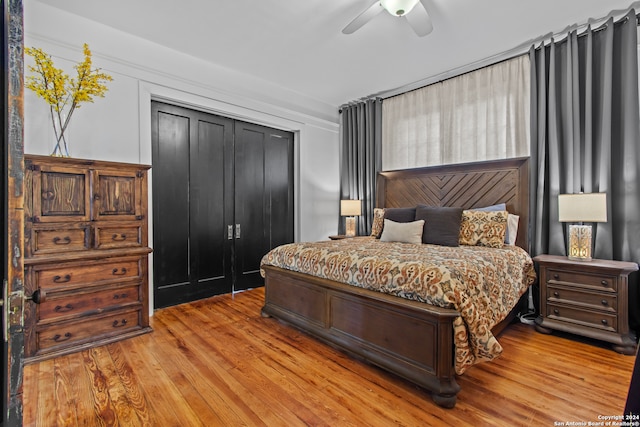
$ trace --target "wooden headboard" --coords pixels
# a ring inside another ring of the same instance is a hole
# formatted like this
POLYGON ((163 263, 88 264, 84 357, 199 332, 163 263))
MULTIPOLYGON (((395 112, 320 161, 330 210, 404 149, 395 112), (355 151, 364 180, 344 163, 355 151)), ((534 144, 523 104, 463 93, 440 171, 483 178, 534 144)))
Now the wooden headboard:
POLYGON ((442 207, 446 206, 468 208, 488 206, 500 203, 506 203, 508 212, 520 216, 516 244, 528 251, 529 247, 528 232, 529 218, 529 166, 528 157, 511 159, 399 170, 379 173, 377 179, 376 207, 412 207, 419 204, 442 207))

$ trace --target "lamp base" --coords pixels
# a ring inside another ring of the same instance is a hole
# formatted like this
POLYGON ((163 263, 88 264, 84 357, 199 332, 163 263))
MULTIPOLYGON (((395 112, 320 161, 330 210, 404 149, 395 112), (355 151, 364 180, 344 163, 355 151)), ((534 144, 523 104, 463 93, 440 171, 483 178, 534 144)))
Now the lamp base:
POLYGON ((588 225, 571 225, 569 228, 569 239, 568 258, 572 260, 581 261, 591 261, 592 259, 591 255, 592 239, 592 226, 588 225))
POLYGON ((356 218, 354 217, 346 217, 345 220, 346 236, 350 237, 354 237, 356 234, 356 218))

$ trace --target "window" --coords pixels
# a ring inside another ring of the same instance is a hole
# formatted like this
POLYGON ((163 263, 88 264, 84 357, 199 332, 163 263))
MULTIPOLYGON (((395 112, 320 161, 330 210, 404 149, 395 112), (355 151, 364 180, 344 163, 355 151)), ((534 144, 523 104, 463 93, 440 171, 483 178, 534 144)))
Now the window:
POLYGON ((382 118, 382 170, 389 170, 525 156, 529 156, 530 90, 530 72, 528 54, 384 100, 382 118))

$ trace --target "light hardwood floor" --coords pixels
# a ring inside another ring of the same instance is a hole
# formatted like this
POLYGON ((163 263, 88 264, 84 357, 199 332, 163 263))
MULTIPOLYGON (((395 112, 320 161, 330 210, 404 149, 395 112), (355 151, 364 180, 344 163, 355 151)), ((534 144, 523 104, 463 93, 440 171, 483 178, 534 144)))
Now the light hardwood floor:
POLYGON ((59 358, 25 366, 24 376, 24 425, 31 426, 255 426, 466 426, 553 426, 563 422, 598 422, 598 417, 622 414, 635 357, 617 354, 606 346, 561 336, 539 334, 529 325, 513 324, 498 338, 504 348, 503 355, 495 361, 474 366, 458 379, 461 389, 455 409, 443 409, 434 404, 428 393, 399 378, 350 357, 276 320, 259 316, 264 294, 262 288, 231 295, 225 295, 156 311, 152 319, 153 333, 59 358))

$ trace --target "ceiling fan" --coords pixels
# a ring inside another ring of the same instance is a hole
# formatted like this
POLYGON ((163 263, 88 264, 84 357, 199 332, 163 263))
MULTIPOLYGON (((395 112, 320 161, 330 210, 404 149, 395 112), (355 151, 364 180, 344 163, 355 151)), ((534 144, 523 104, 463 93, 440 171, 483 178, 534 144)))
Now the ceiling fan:
POLYGON ((400 17, 405 17, 416 34, 421 37, 430 34, 433 29, 433 25, 424 4, 424 0, 375 0, 377 1, 351 21, 341 32, 345 34, 351 34, 360 28, 384 10, 386 10, 392 15, 400 17))

